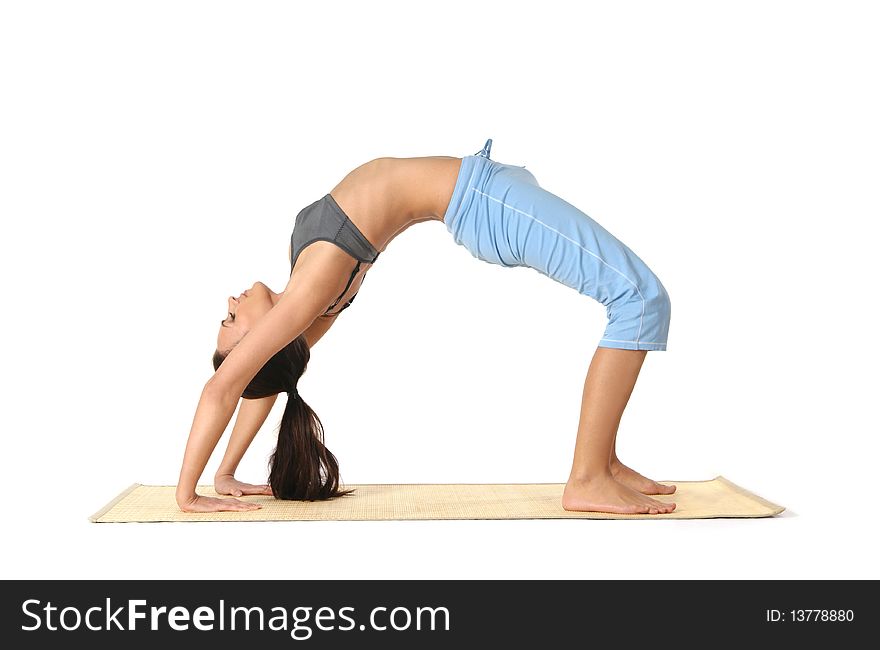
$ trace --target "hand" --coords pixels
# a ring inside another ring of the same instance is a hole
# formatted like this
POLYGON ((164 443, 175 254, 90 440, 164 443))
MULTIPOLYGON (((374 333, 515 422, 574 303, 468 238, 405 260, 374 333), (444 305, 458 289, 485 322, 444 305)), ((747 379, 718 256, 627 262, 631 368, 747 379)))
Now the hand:
POLYGON ((197 513, 229 511, 247 511, 259 509, 262 507, 259 503, 244 502, 233 498, 218 498, 195 495, 192 499, 182 502, 178 502, 180 509, 185 512, 193 512, 197 513))
POLYGON ((219 494, 235 496, 252 495, 273 495, 270 485, 253 485, 236 480, 233 475, 227 474, 215 476, 214 487, 215 491, 219 494))

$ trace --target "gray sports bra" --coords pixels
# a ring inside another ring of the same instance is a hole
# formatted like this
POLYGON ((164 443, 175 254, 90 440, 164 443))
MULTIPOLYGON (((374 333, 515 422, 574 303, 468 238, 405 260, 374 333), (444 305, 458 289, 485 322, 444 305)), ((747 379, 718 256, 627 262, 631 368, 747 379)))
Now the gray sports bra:
POLYGON ((300 211, 296 218, 291 238, 291 274, 300 253, 310 244, 319 240, 332 242, 356 259, 357 262, 342 293, 323 315, 333 316, 338 314, 353 303, 356 293, 334 314, 330 313, 346 293, 363 263, 374 263, 380 254, 343 211, 330 193, 300 211))

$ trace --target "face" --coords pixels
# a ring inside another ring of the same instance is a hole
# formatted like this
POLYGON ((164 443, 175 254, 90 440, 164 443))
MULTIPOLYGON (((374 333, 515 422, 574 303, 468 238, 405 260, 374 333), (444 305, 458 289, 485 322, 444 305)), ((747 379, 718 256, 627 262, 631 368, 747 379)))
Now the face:
POLYGON ((237 297, 231 295, 227 300, 226 317, 222 322, 219 330, 217 342, 217 349, 224 351, 233 347, 281 298, 281 294, 274 293, 264 284, 258 281, 251 288, 244 291, 237 297))

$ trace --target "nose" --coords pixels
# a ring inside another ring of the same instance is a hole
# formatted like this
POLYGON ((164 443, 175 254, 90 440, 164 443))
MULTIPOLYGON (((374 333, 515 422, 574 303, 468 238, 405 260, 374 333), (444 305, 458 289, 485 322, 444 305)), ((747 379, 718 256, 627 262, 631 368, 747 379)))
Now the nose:
POLYGON ((240 298, 245 297, 249 296, 250 290, 244 290, 238 297, 230 296, 229 299, 235 303, 237 303, 242 299, 240 298))

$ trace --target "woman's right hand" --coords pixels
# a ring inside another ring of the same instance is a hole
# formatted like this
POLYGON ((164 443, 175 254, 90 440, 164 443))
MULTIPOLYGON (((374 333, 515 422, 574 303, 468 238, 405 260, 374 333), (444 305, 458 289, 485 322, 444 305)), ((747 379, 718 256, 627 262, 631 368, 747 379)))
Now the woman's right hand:
POLYGON ((200 513, 230 511, 247 511, 259 509, 263 506, 257 503, 246 502, 233 498, 219 498, 196 495, 192 499, 182 502, 178 502, 179 508, 185 512, 200 513))

